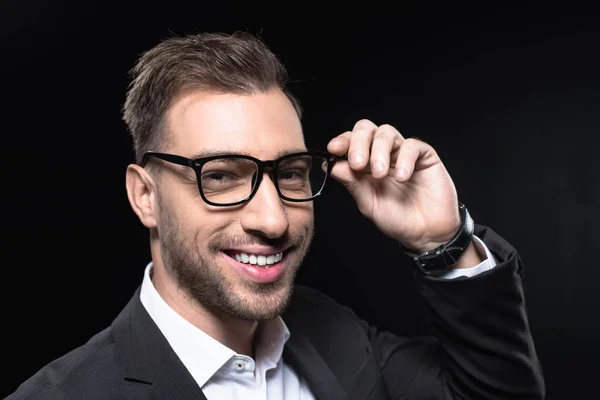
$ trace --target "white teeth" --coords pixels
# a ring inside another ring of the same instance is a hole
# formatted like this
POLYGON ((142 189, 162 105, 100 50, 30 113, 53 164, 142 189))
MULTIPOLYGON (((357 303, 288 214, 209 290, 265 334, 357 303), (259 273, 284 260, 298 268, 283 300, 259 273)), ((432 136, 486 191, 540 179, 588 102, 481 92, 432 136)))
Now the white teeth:
POLYGON ((275 254, 266 256, 264 255, 257 255, 245 253, 235 253, 234 258, 239 262, 253 265, 266 266, 266 268, 282 260, 283 256, 282 252, 275 254))

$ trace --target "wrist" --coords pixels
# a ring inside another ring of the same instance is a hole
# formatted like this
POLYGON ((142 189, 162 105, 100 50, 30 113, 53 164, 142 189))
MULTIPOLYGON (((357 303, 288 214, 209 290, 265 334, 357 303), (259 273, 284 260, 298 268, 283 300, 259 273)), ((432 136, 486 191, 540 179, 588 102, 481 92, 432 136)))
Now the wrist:
MULTIPOLYGON (((481 260, 472 242, 474 230, 474 223, 464 204, 459 203, 459 209, 461 224, 459 229, 449 241, 428 249, 423 252, 416 251, 407 248, 401 245, 406 255, 413 259, 417 270, 426 275, 449 269, 459 268, 468 268, 477 265, 481 260)), ((434 242, 430 242, 425 245, 430 246, 434 242)))
POLYGON ((460 222, 459 226, 449 235, 445 238, 442 238, 435 241, 426 241, 418 243, 414 243, 412 244, 399 242, 401 247, 409 250, 415 253, 420 253, 420 254, 428 252, 438 248, 449 242, 456 234, 460 228, 460 222))

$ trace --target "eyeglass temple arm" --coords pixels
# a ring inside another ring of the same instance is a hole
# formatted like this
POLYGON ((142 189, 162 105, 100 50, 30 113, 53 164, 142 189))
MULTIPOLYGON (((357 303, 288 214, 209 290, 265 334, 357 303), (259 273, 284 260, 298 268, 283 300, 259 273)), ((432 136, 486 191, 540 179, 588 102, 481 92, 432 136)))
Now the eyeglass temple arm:
POLYGON ((143 158, 141 165, 145 165, 149 157, 155 157, 175 164, 184 166, 193 167, 194 165, 193 160, 185 157, 169 154, 153 152, 146 152, 143 158))

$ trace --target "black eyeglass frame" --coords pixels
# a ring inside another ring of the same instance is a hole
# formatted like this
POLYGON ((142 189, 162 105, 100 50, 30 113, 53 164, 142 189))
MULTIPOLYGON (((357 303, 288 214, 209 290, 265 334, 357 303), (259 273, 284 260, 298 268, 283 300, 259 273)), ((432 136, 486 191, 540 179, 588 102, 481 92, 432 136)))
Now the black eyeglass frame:
POLYGON ((248 155, 228 154, 210 156, 191 159, 181 156, 172 154, 149 151, 144 154, 139 166, 144 167, 151 156, 171 163, 192 168, 195 172, 199 192, 203 201, 212 206, 233 206, 242 204, 251 200, 256 193, 261 183, 266 168, 275 171, 280 163, 290 158, 306 155, 325 158, 327 164, 326 175, 319 190, 309 198, 305 199, 296 199, 285 196, 280 190, 278 180, 273 178, 273 174, 270 174, 275 187, 280 198, 292 202, 302 202, 311 201, 322 194, 331 173, 333 166, 338 159, 338 157, 329 153, 320 151, 312 151, 298 152, 287 154, 274 160, 261 160, 248 155), (257 175, 250 194, 244 199, 231 203, 215 203, 207 199, 203 192, 201 184, 201 171, 203 166, 210 161, 224 158, 238 158, 250 160, 256 163, 258 168, 257 175))

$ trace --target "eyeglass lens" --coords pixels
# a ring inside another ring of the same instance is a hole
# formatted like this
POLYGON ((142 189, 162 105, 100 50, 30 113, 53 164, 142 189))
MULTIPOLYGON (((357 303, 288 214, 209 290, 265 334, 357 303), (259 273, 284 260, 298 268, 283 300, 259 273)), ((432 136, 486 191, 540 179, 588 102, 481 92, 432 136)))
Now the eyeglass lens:
MULTIPOLYGON (((258 166, 254 161, 244 158, 231 157, 233 158, 221 158, 209 161, 203 165, 200 174, 201 190, 205 197, 211 202, 218 204, 226 204, 238 202, 248 197, 256 184, 258 176, 258 166)), ((288 198, 298 200, 307 200, 320 192, 324 185, 327 175, 327 160, 323 157, 311 155, 299 155, 299 156, 287 158, 278 163, 275 171, 271 176, 275 178, 281 194, 288 198)))

